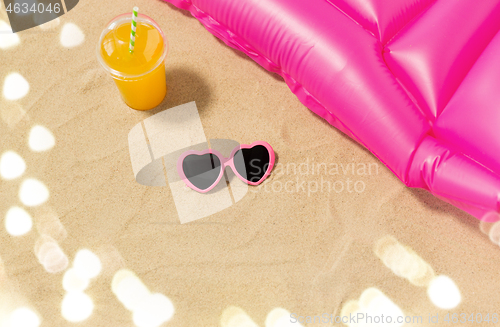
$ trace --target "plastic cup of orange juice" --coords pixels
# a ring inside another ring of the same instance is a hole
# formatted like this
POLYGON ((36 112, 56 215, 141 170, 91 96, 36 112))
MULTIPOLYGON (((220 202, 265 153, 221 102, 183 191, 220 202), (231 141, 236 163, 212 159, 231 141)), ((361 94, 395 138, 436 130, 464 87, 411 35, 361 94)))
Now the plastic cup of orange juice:
POLYGON ((134 49, 132 54, 129 49, 132 15, 127 13, 116 17, 109 22, 101 34, 97 50, 97 56, 100 63, 110 74, 117 86, 125 103, 130 107, 137 110, 147 110, 158 106, 164 98, 167 92, 165 69, 165 60, 168 50, 168 44, 163 32, 155 21, 146 15, 138 14, 134 49))

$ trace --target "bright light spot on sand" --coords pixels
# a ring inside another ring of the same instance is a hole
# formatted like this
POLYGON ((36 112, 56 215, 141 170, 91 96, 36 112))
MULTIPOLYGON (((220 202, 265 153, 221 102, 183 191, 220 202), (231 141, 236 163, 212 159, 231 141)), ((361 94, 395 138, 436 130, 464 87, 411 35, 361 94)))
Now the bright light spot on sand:
POLYGON ((238 307, 231 306, 225 309, 222 314, 221 319, 221 327, 259 327, 248 315, 245 311, 238 307))
POLYGON ((34 219, 37 231, 41 235, 45 235, 49 236, 58 241, 64 240, 67 236, 66 230, 62 224, 56 211, 52 207, 45 205, 37 208, 36 210, 34 219))
POLYGON ((121 269, 115 273, 112 280, 111 287, 113 292, 121 303, 129 310, 133 312, 133 318, 134 324, 138 327, 158 327, 171 319, 174 314, 174 307, 170 299, 164 295, 159 293, 151 294, 147 287, 143 283, 133 272, 127 269, 121 269))
POLYGON ((495 223, 496 222, 500 221, 500 215, 499 213, 494 211, 491 211, 487 213, 481 218, 481 222, 495 223))
POLYGON ((351 300, 347 302, 346 303, 342 308, 341 311, 340 316, 349 316, 352 314, 354 314, 359 311, 360 307, 358 301, 356 300, 351 300))
POLYGON ((484 215, 481 219, 479 226, 480 231, 485 234, 488 235, 491 242, 497 245, 500 245, 500 214, 494 211, 490 211, 484 215))
POLYGON ((66 23, 63 27, 61 32, 60 39, 61 45, 65 47, 70 48, 75 47, 83 43, 85 36, 83 32, 81 30, 76 24, 72 23, 66 23))
POLYGON ((297 322, 292 322, 291 319, 291 313, 288 311, 282 308, 274 308, 267 316, 265 322, 265 327, 300 327, 304 326, 297 322))
POLYGON ((1 155, 0 162, 0 175, 3 179, 8 180, 14 179, 19 177, 25 172, 26 166, 25 162, 22 157, 13 151, 8 151, 1 155))
POLYGON ((383 313, 387 315, 396 316, 403 316, 402 310, 391 300, 383 293, 379 290, 375 288, 368 288, 360 295, 359 303, 362 308, 367 308, 371 312, 379 314, 383 313))
POLYGON ((441 275, 432 280, 427 290, 427 293, 432 303, 439 308, 444 309, 452 309, 456 307, 460 304, 461 300, 461 295, 459 290, 457 286, 452 279, 446 276, 441 275))
POLYGON ((13 129, 23 118, 27 117, 27 114, 23 107, 20 103, 16 102, 9 102, 8 105, 0 105, 0 117, 5 123, 9 128, 13 129))
POLYGON ((77 274, 74 268, 69 268, 65 273, 63 277, 62 283, 63 285, 63 289, 68 292, 83 292, 89 285, 89 279, 81 277, 81 276, 77 274))
POLYGON ((52 273, 57 273, 65 270, 68 266, 68 261, 67 257, 62 250, 58 247, 54 247, 44 256, 44 260, 42 264, 47 272, 52 273))
POLYGON ((128 310, 133 311, 149 298, 150 292, 140 279, 132 272, 126 269, 122 269, 115 274, 113 278, 112 285, 112 290, 119 300, 128 310))
POLYGON ((78 251, 74 259, 73 266, 75 273, 83 278, 90 279, 98 276, 101 271, 102 267, 101 262, 98 256, 91 251, 87 249, 83 249, 78 251))
POLYGON ((117 271, 113 277, 111 286, 113 293, 117 294, 116 293, 119 285, 122 281, 123 280, 128 277, 136 277, 136 275, 131 271, 127 269, 121 269, 117 271))
POLYGON ((93 301, 89 296, 82 292, 68 292, 64 297, 62 303, 61 309, 61 313, 64 318, 70 322, 80 322, 86 320, 92 314, 94 307, 93 301))
POLYGON ((428 286, 430 282, 435 276, 434 272, 431 266, 427 263, 410 248, 399 243, 396 239, 391 236, 384 236, 376 242, 374 252, 393 273, 398 276, 406 279, 411 283, 417 286, 428 286))
POLYGON ((134 324, 138 327, 158 327, 171 319, 174 313, 174 307, 171 301, 166 296, 162 294, 157 293, 150 295, 136 307, 133 313, 133 318, 134 324))
POLYGON ((30 309, 25 307, 21 307, 12 312, 10 316, 10 327, 38 327, 41 323, 40 319, 37 314, 30 309))
MULTIPOLYGON (((374 317, 381 317, 381 315, 395 317, 404 315, 403 311, 391 300, 383 293, 379 290, 375 288, 367 288, 361 295, 358 301, 352 300, 346 303, 342 309, 340 315, 349 317, 351 315, 356 316, 359 314, 363 314, 365 318, 369 316, 374 317)), ((394 318, 391 326, 400 327, 405 323, 403 322, 398 324, 394 318)), ((378 324, 365 320, 366 326, 377 325, 378 327, 378 324)), ((359 325, 347 323, 349 327, 359 326, 359 325)))
POLYGON ((29 137, 29 146, 32 151, 39 152, 45 151, 51 149, 55 144, 55 139, 51 132, 46 128, 40 125, 36 125, 31 129, 29 137))
POLYGON ((69 261, 66 255, 59 246, 55 240, 48 236, 42 235, 37 241, 35 245, 35 254, 40 262, 44 267, 47 272, 52 273, 57 273, 65 270, 68 266, 69 261))
POLYGON ((479 225, 481 232, 488 235, 492 243, 497 244, 495 245, 500 245, 500 214, 494 211, 490 211, 483 216, 479 225))
POLYGON ((23 76, 18 73, 10 73, 5 79, 3 89, 3 94, 6 99, 11 100, 17 100, 22 98, 28 94, 30 88, 29 84, 23 76))
POLYGON ((493 224, 489 230, 488 234, 491 241, 492 242, 495 244, 500 245, 500 222, 497 222, 493 224))
POLYGON ((11 48, 19 44, 20 43, 20 39, 18 35, 12 32, 12 30, 9 25, 5 21, 1 20, 0 21, 0 49, 4 50, 7 49, 11 48))
POLYGON ((41 182, 35 179, 26 179, 21 185, 19 195, 20 200, 24 205, 29 206, 37 206, 47 201, 49 197, 49 192, 46 186, 41 182))
POLYGON ((5 219, 5 227, 8 233, 12 236, 21 236, 29 232, 32 228, 33 223, 32 222, 32 218, 24 209, 17 207, 11 207, 7 212, 5 219))

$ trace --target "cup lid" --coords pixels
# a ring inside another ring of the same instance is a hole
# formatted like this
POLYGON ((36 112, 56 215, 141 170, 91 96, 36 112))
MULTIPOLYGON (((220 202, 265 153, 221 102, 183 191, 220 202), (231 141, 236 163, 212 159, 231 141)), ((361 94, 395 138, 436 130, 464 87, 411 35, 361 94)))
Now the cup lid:
POLYGON ((121 79, 134 79, 139 78, 149 73, 157 68, 164 60, 167 54, 168 50, 168 43, 163 32, 157 23, 151 18, 143 14, 138 13, 137 22, 139 23, 143 22, 148 23, 155 27, 161 35, 163 42, 163 50, 162 54, 154 64, 151 68, 146 71, 139 74, 128 74, 114 69, 109 66, 103 58, 101 52, 101 46, 103 39, 109 32, 122 25, 122 24, 131 23, 131 19, 132 13, 126 13, 118 16, 114 18, 108 23, 107 23, 105 28, 102 32, 100 36, 96 51, 98 60, 102 67, 110 73, 113 77, 121 79))

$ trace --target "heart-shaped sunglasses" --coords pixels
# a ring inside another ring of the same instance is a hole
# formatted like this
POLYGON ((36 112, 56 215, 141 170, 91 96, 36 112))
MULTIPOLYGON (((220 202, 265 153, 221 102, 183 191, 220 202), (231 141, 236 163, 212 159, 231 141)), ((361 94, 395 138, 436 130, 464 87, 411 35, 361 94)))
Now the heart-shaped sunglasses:
POLYGON ((267 143, 260 140, 249 145, 240 145, 233 150, 229 158, 225 158, 221 153, 215 150, 209 149, 202 151, 189 150, 181 155, 178 161, 177 167, 179 175, 189 187, 196 191, 203 193, 208 192, 218 184, 222 177, 226 167, 230 166, 237 177, 244 182, 251 185, 259 185, 264 179, 268 177, 274 165, 275 159, 274 149, 267 143))

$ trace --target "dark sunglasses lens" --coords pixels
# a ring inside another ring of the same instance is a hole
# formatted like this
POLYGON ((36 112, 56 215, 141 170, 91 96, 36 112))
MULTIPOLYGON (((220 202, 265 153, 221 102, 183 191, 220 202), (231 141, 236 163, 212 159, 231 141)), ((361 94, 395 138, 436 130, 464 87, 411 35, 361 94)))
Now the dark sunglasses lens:
POLYGON ((221 163, 219 158, 215 155, 209 153, 209 154, 200 155, 196 155, 192 154, 185 157, 182 164, 183 171, 187 179, 195 186, 203 190, 207 189, 214 184, 219 176, 221 169, 221 163))
POLYGON ((270 160, 270 154, 267 148, 261 145, 257 145, 249 149, 241 149, 236 152, 234 156, 234 165, 237 171, 242 177, 251 182, 257 182, 261 180, 265 174, 269 166, 270 160))

